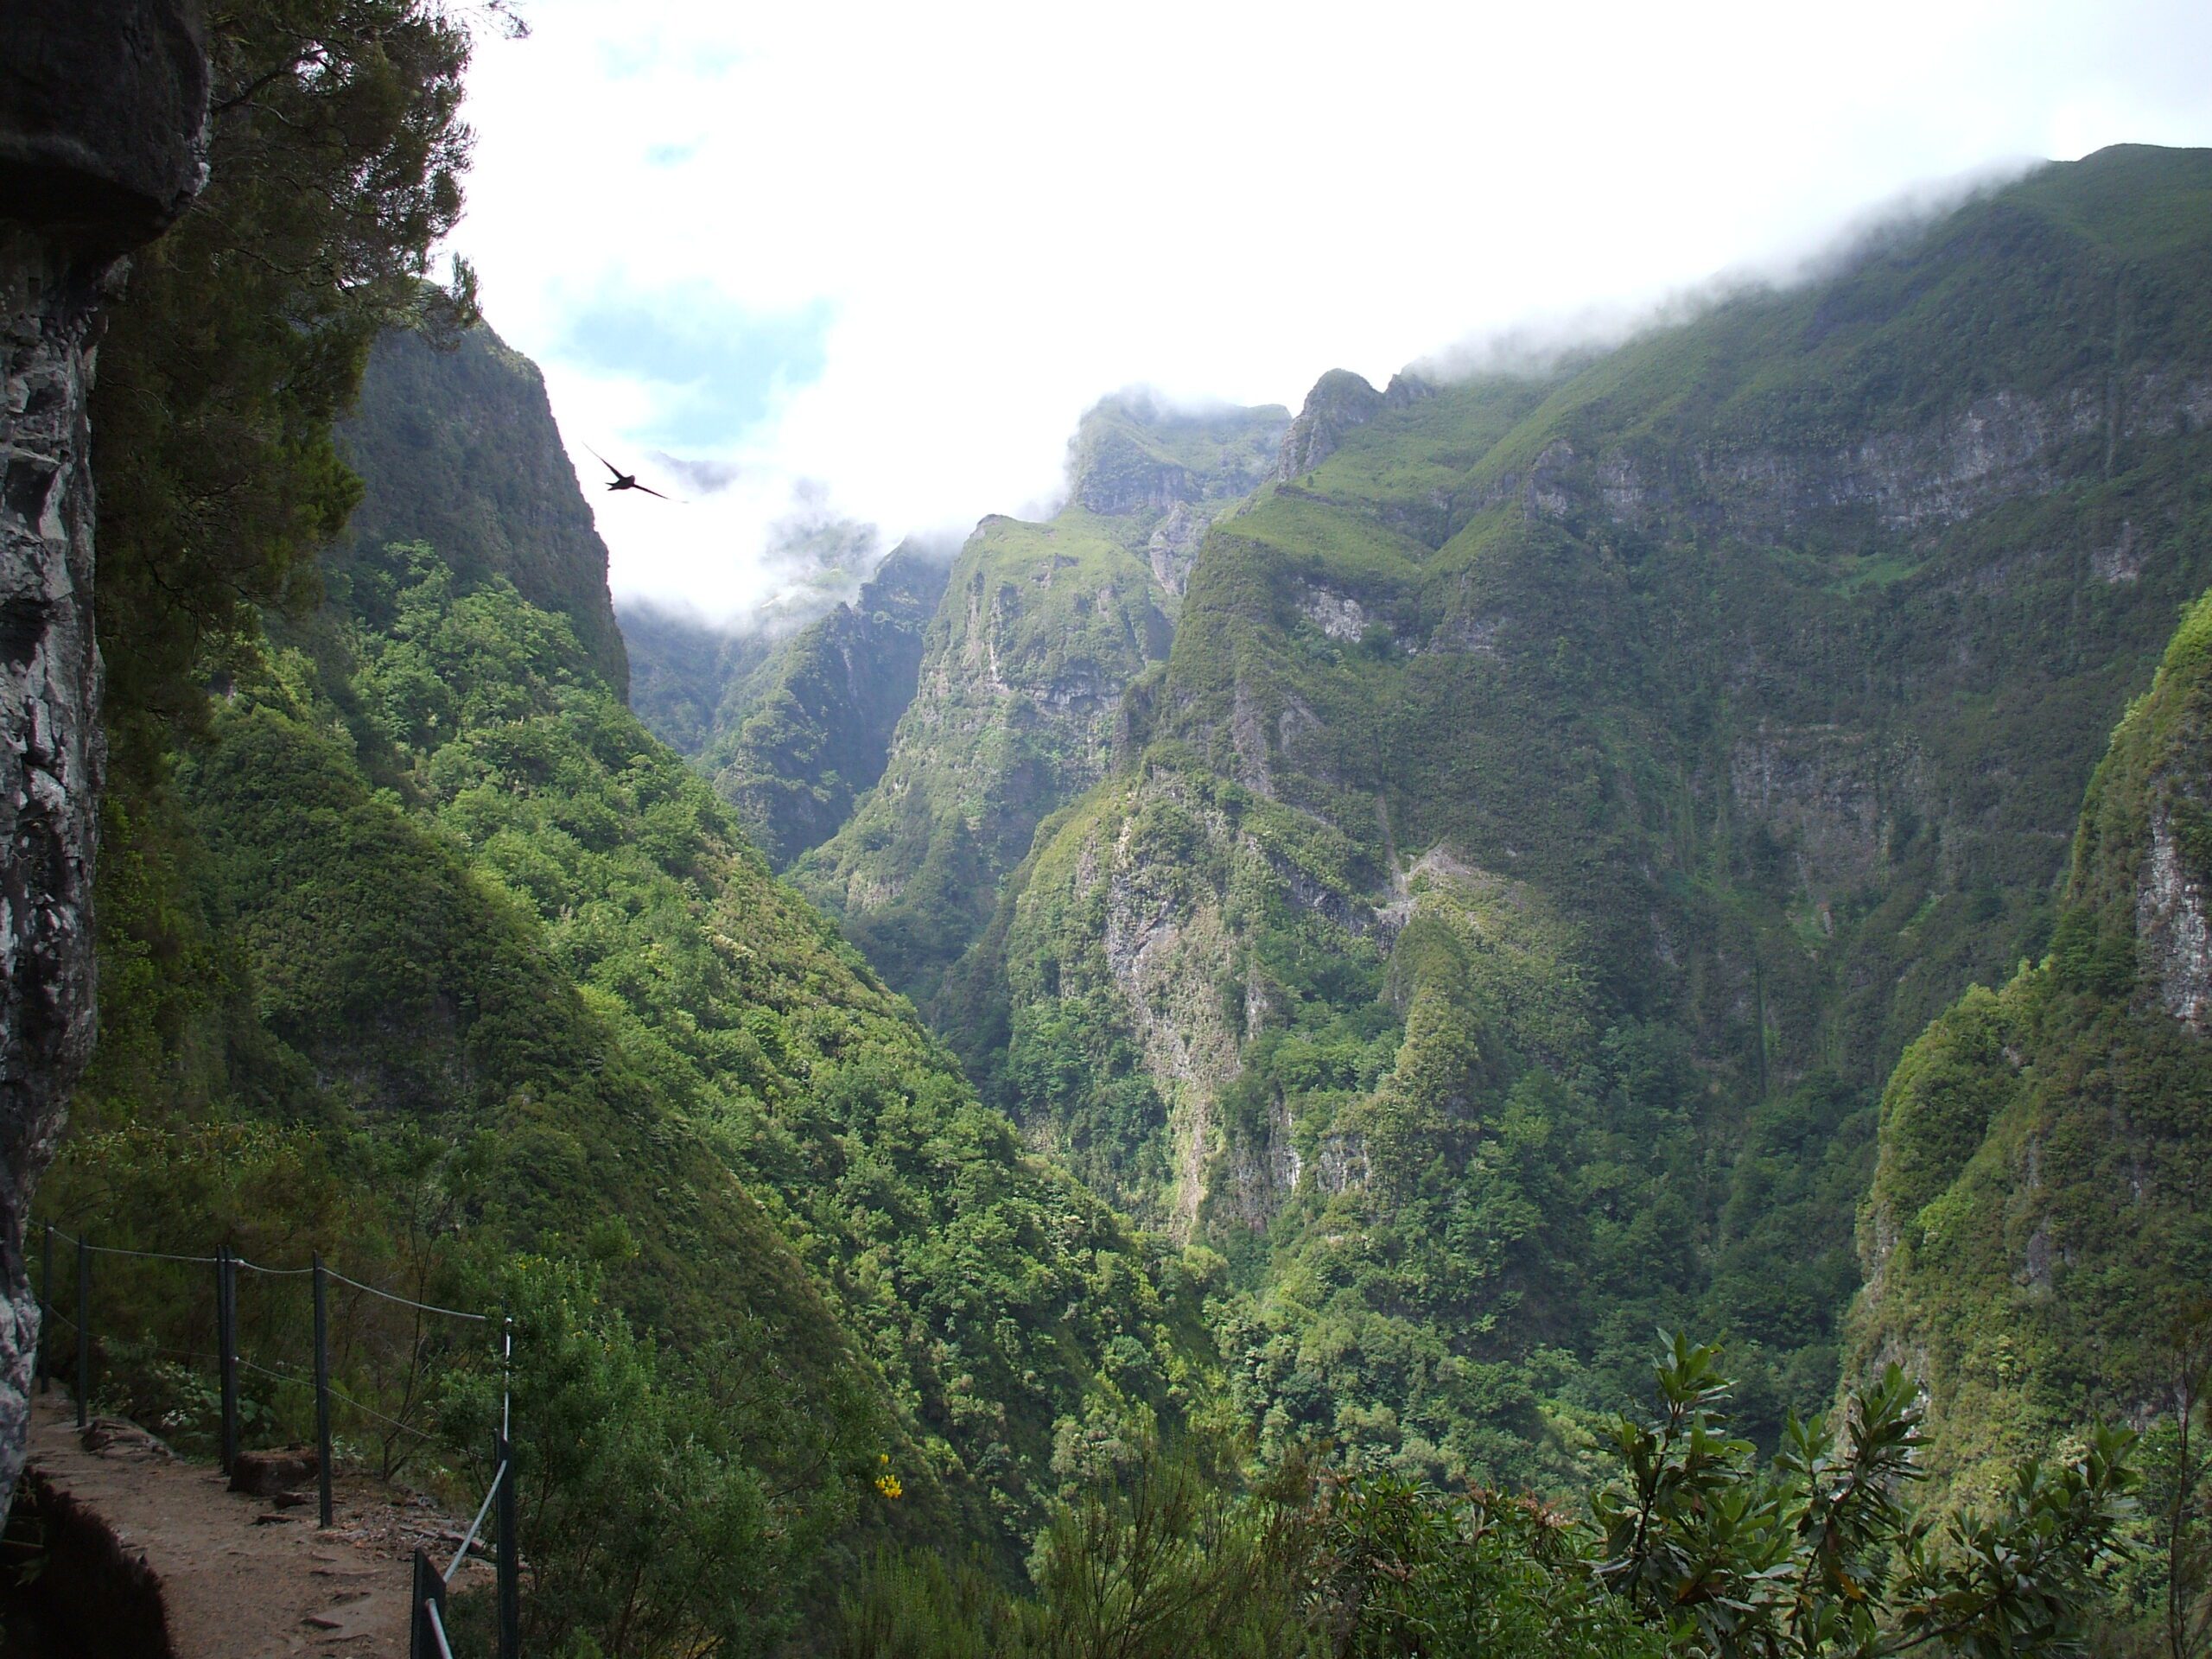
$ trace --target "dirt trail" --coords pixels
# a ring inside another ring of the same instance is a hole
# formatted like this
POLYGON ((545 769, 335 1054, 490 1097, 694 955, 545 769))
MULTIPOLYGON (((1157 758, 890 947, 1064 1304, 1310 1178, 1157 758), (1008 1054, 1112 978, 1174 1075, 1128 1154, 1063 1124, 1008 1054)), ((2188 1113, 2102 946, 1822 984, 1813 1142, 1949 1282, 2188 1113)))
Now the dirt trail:
MULTIPOLYGON (((413 1548, 420 1541, 442 1566, 451 1557, 451 1518, 371 1478, 342 1473, 334 1484, 334 1527, 318 1530, 314 1503, 280 1510, 268 1500, 231 1493, 218 1470, 179 1459, 126 1425, 99 1450, 87 1450, 74 1424, 73 1407, 59 1389, 34 1401, 28 1464, 101 1518, 130 1556, 142 1555, 159 1580, 175 1659, 276 1659, 279 1656, 332 1654, 403 1659, 408 1649, 407 1618, 413 1548)), ((487 1569, 473 1559, 454 1582, 455 1591, 487 1569)))

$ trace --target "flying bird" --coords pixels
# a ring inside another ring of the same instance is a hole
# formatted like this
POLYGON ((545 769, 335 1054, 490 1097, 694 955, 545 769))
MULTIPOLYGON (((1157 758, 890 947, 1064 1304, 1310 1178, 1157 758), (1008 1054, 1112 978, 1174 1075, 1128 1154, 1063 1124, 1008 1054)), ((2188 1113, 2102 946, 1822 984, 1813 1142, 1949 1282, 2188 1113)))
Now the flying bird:
POLYGON ((674 499, 639 482, 635 474, 625 474, 595 450, 589 450, 613 474, 613 480, 605 486, 610 491, 636 490, 664 500, 674 499))

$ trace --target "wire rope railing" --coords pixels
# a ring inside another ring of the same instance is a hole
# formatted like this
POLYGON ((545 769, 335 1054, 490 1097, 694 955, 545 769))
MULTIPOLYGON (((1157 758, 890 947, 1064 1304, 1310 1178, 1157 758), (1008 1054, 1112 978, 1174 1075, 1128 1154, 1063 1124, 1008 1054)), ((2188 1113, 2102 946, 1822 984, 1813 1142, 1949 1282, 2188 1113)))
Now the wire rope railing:
MULTIPOLYGON (((443 1622, 445 1592, 471 1549, 486 1516, 497 1504, 499 1536, 503 1541, 518 1536, 517 1507, 506 1403, 503 1402, 501 1427, 494 1434, 494 1465, 490 1484, 474 1518, 448 1566, 441 1572, 427 1552, 418 1546, 414 1553, 414 1590, 410 1623, 410 1659, 454 1659, 443 1622)), ((496 1604, 499 1659, 515 1659, 519 1652, 519 1580, 517 1552, 503 1543, 496 1561, 496 1604)), ((504 1352, 511 1363, 512 1337, 511 1325, 504 1334, 504 1352)))
MULTIPOLYGON (((226 1473, 237 1474, 241 1461, 242 1373, 313 1394, 319 1527, 334 1525, 333 1402, 413 1442, 428 1445, 441 1439, 434 1431, 371 1405, 333 1381, 330 1300, 333 1282, 417 1315, 413 1360, 418 1368, 423 1347, 421 1316, 499 1326, 500 1396, 490 1483, 451 1562, 441 1571, 420 1547, 415 1552, 415 1591, 410 1609, 410 1651, 416 1659, 452 1655, 443 1625, 445 1591, 494 1514, 498 1652, 501 1659, 515 1659, 519 1651, 518 1530, 512 1440, 512 1319, 430 1303, 357 1279, 328 1265, 317 1252, 304 1267, 278 1267, 253 1262, 223 1245, 213 1255, 100 1245, 48 1224, 42 1235, 41 1336, 36 1357, 37 1387, 48 1392, 56 1368, 48 1333, 66 1326, 76 1345, 72 1384, 79 1429, 89 1427, 93 1377, 92 1259, 101 1255, 192 1268, 213 1268, 216 1352, 158 1340, 122 1338, 123 1351, 216 1365, 219 1381, 219 1462, 226 1473), (265 1364, 241 1351, 238 1290, 241 1272, 274 1280, 311 1280, 312 1361, 305 1371, 271 1355, 265 1364), (54 1248, 66 1243, 76 1255, 74 1318, 61 1313, 54 1300, 54 1248)), ((407 1395, 414 1401, 416 1375, 410 1372, 407 1395)))

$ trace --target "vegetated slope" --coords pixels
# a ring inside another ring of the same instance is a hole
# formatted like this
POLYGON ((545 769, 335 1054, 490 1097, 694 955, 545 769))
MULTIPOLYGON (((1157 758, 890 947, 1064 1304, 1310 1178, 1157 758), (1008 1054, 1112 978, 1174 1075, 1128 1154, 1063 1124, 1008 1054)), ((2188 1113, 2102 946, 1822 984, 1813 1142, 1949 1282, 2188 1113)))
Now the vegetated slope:
POLYGON ((798 489, 790 512, 767 526, 760 547, 752 550, 755 577, 776 584, 767 598, 741 614, 717 622, 682 602, 632 595, 622 601, 618 616, 633 661, 632 705, 653 732, 683 754, 696 755, 742 724, 764 686, 779 678, 772 663, 798 634, 841 607, 859 604, 870 578, 886 561, 874 526, 836 515, 819 486, 807 483, 798 489))
POLYGON ((911 540, 895 548, 855 593, 793 632, 770 617, 747 619, 742 627, 721 626, 647 602, 626 601, 620 615, 634 665, 632 704, 652 730, 701 766, 773 866, 780 869, 837 830, 884 769, 894 727, 915 692, 924 633, 944 590, 950 557, 911 540))
POLYGON ((1986 1485, 2003 1459, 2047 1446, 2088 1420, 2146 1417, 2176 1408, 2177 1334, 2188 1314, 2202 1319, 2212 1270, 2212 968, 2205 910, 2212 866, 2212 599, 2190 610, 2147 696, 2129 709, 2089 786, 2050 953, 1993 991, 1977 987, 1936 1020, 1901 1060, 1882 1099, 1878 1165, 1859 1228, 1867 1281, 1853 1320, 1854 1356, 1897 1357, 1926 1380, 1933 1436, 1930 1465, 1940 1476, 1986 1485))
POLYGON ((884 772, 895 726, 915 694, 925 632, 945 588, 949 562, 925 548, 904 543, 889 556, 856 596, 777 645, 758 668, 728 686, 699 762, 718 794, 731 804, 751 837, 779 869, 827 839, 850 817, 855 801, 884 772))
MULTIPOLYGON (((1040 838, 938 1010, 986 1090, 1107 1191, 1229 1255, 1240 1291, 1217 1306, 1241 1403, 1269 1443, 1310 1434, 1432 1477, 1574 1479, 1588 1412, 1633 1387, 1622 1363, 1656 1320, 1732 1332, 1755 1426, 1832 1397, 1879 1085, 1906 1043, 1965 987, 2044 949, 2078 793, 2119 709, 2146 683, 2178 607, 2212 582, 2212 154, 2126 149, 2055 167, 1867 248, 1815 283, 1740 296, 1591 361, 1447 385, 1325 378, 1287 439, 1279 480, 1211 529, 1188 583, 1166 671, 1130 690, 1121 715, 1132 760, 1040 838)), ((1007 804, 980 793, 965 808, 985 825, 1007 804)))
POLYGON ((694 614, 646 602, 626 599, 617 612, 632 668, 629 702, 633 710, 656 737, 687 757, 696 757, 721 730, 719 710, 730 690, 761 667, 776 645, 764 632, 736 632, 712 626, 694 614))
POLYGON ((349 518, 341 546, 324 564, 341 588, 353 553, 373 558, 388 543, 424 541, 446 550, 464 583, 505 575, 531 603, 568 617, 597 672, 620 695, 628 695, 630 669, 608 590, 603 547, 559 438, 538 368, 484 326, 463 334, 454 350, 437 350, 416 332, 396 328, 381 334, 370 355, 353 416, 340 429, 340 448, 364 483, 362 498, 349 518))
POLYGON ((1071 499, 1049 523, 987 518, 960 552, 926 637, 916 692, 898 725, 882 779, 836 836, 794 868, 800 889, 842 918, 847 931, 893 985, 921 1000, 988 919, 999 880, 1024 857, 1039 822, 1103 776, 1112 750, 1116 708, 1125 686, 1166 653, 1181 588, 1205 527, 1262 477, 1288 416, 1279 408, 1181 412, 1137 393, 1108 399, 1090 411, 1071 446, 1071 499))
MULTIPOLYGON (((56 1217, 115 1241, 199 1249, 223 1233, 294 1254, 313 1243, 365 1269, 429 1249, 463 1251, 479 1274, 518 1251, 603 1267, 613 1298, 652 1338, 674 1385, 698 1371, 757 1378, 772 1402, 730 1428, 803 1543, 880 1497, 878 1455, 893 1455, 908 1525, 1018 1550, 1053 1486, 1057 1441, 1147 1414, 1172 1420, 1206 1387, 1195 1293, 1181 1268, 1066 1176, 1027 1155, 1006 1119, 982 1107, 950 1058, 805 905, 776 881, 705 785, 626 709, 568 618, 529 603, 502 574, 467 578, 427 543, 347 550, 344 599, 233 671, 207 737, 175 755, 173 786, 118 803, 101 891, 105 1032, 55 1179, 41 1196, 56 1217)), ((802 1549, 788 1592, 822 1567, 802 1549)))

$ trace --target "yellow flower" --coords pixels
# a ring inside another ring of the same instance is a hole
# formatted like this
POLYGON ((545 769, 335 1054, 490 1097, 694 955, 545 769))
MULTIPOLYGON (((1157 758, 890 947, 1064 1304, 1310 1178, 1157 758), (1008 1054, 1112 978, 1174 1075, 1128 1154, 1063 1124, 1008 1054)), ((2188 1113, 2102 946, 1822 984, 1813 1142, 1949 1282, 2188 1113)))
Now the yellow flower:
POLYGON ((903 1487, 896 1474, 884 1472, 875 1478, 874 1484, 879 1492, 887 1499, 896 1500, 903 1495, 903 1487))

